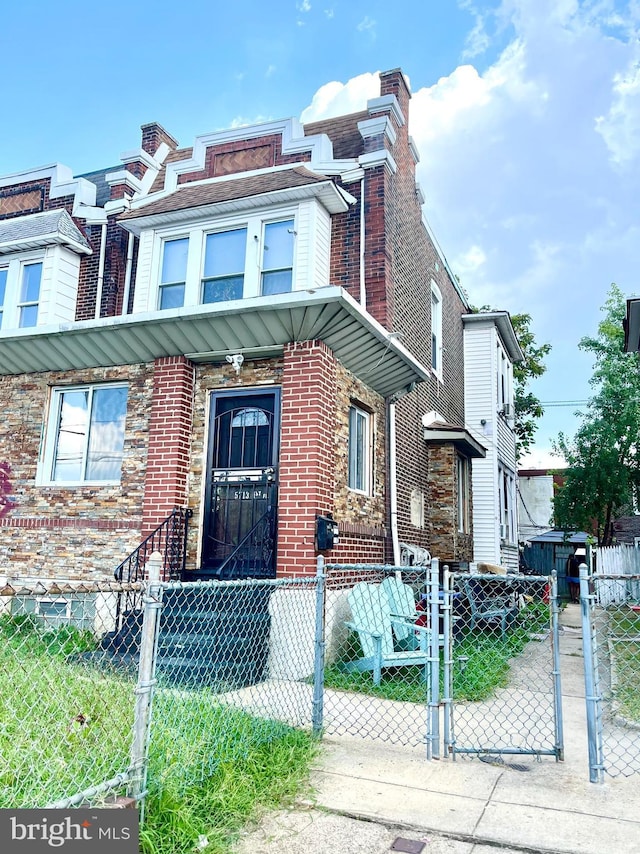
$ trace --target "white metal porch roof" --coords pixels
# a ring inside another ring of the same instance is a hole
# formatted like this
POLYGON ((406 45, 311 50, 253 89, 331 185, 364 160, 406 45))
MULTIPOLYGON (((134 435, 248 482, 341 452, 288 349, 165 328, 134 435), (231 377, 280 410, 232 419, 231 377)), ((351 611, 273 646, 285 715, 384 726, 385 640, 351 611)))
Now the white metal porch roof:
POLYGON ((0 375, 5 375, 141 363, 168 356, 185 355, 196 362, 221 361, 229 354, 242 353, 247 358, 266 357, 279 354, 286 343, 318 339, 325 342, 343 365, 385 398, 429 377, 429 371, 375 320, 342 288, 332 286, 315 290, 140 314, 103 318, 53 326, 8 331, 0 334, 0 375))

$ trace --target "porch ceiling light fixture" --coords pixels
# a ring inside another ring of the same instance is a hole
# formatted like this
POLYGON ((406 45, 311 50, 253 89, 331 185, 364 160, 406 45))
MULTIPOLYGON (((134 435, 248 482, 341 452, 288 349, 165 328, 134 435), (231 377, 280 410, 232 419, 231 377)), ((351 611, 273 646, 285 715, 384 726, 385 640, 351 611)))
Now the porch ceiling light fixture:
POLYGON ((230 363, 234 369, 237 375, 239 374, 244 361, 244 357, 240 352, 239 354, 227 355, 225 360, 230 363))

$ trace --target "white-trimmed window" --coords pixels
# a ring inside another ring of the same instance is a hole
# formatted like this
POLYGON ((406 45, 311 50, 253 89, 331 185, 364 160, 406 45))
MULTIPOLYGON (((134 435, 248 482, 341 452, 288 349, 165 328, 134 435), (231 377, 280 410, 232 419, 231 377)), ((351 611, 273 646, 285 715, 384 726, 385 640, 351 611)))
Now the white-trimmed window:
POLYGON ((0 328, 23 328, 37 326, 39 306, 41 297, 42 273, 43 269, 42 256, 19 256, 5 262, 0 261, 0 328))
POLYGON ((470 533, 470 463, 469 459, 458 455, 456 464, 457 474, 457 513, 458 531, 462 533, 470 533))
POLYGON ((41 481, 47 483, 81 484, 91 482, 119 482, 123 456, 125 423, 127 403, 127 384, 103 384, 56 388, 52 390, 51 406, 46 438, 41 481))
POLYGON ((293 287, 295 259, 295 214, 287 213, 277 217, 254 216, 243 221, 235 220, 223 227, 211 228, 200 226, 191 228, 187 233, 173 230, 164 233, 161 237, 160 261, 158 267, 158 308, 163 309, 225 301, 290 292, 293 287))
POLYGON ((371 456, 372 414, 356 405, 351 405, 349 412, 348 478, 348 488, 370 495, 371 483, 371 456))
POLYGON ((499 484, 499 498, 500 506, 499 510, 500 536, 501 541, 512 543, 516 542, 515 505, 515 478, 514 474, 500 465, 498 470, 499 484))
POLYGON ((440 290, 434 280, 431 280, 431 366, 433 371, 439 379, 442 379, 442 355, 443 351, 442 330, 442 296, 440 290))

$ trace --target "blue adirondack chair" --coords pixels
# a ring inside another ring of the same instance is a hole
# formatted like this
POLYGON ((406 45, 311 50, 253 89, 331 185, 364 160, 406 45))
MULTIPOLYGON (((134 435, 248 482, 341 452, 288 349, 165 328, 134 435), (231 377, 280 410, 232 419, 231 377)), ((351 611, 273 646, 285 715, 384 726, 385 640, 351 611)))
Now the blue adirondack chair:
POLYGON ((430 672, 429 641, 430 631, 423 627, 416 627, 413 622, 400 616, 392 615, 388 595, 382 585, 359 582, 349 592, 347 596, 353 620, 346 622, 347 626, 358 633, 364 656, 356 661, 343 663, 347 671, 372 672, 374 685, 380 685, 382 668, 395 667, 422 666, 424 670, 424 681, 428 681, 430 672), (418 649, 398 649, 394 636, 394 625, 397 630, 406 627, 417 635, 418 641, 418 649))
POLYGON ((419 648, 419 639, 416 635, 415 628, 415 623, 419 616, 417 611, 415 598, 412 588, 395 576, 388 576, 379 584, 387 598, 392 619, 392 629, 394 637, 400 646, 404 648, 414 649, 419 648))

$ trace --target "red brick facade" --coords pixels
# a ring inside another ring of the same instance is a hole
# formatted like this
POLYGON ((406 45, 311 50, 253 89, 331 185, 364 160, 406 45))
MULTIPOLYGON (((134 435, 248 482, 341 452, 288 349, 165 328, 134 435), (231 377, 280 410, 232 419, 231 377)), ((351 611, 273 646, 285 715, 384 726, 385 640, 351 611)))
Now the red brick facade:
MULTIPOLYGON (((202 504, 206 474, 207 412, 210 393, 223 388, 276 386, 281 389, 277 572, 284 576, 314 572, 316 516, 331 512, 340 526, 340 543, 325 556, 332 562, 379 562, 392 560, 389 402, 368 385, 366 369, 357 378, 321 340, 291 340, 280 356, 249 355, 240 374, 226 363, 223 350, 195 365, 184 355, 159 358, 144 365, 2 379, 11 420, 19 418, 12 394, 25 391, 34 413, 24 456, 15 458, 10 434, 0 434, 0 462, 8 460, 17 487, 18 503, 0 522, 0 555, 12 561, 17 554, 29 570, 45 573, 45 567, 20 540, 26 529, 57 530, 56 547, 67 556, 62 530, 125 531, 118 541, 119 555, 108 548, 103 562, 98 559, 99 544, 90 548, 94 567, 123 559, 135 538, 147 535, 177 506, 194 510, 187 563, 197 569, 203 527, 202 504), (122 488, 40 489, 35 482, 38 442, 47 416, 47 387, 60 383, 102 382, 121 375, 133 384, 135 405, 128 404, 122 488), (365 409, 371 420, 372 483, 368 495, 348 488, 349 408, 354 404, 365 409), (146 396, 146 415, 139 407, 141 382, 146 396)), ((431 363, 431 281, 442 292, 444 356, 442 377, 432 374, 415 388, 400 389, 393 401, 396 411, 398 541, 425 548, 445 560, 470 560, 472 536, 458 534, 456 523, 456 453, 453 446, 426 446, 423 433, 422 415, 434 409, 452 424, 464 424, 462 317, 468 308, 424 226, 415 179, 415 156, 407 133, 410 95, 401 71, 381 74, 381 101, 365 112, 307 125, 309 151, 298 140, 294 151, 271 124, 262 134, 208 143, 198 167, 186 166, 196 149, 179 147, 175 139, 156 123, 142 125, 141 150, 119 169, 132 177, 87 176, 79 181, 95 181, 99 198, 84 218, 73 195, 52 199, 52 179, 44 177, 10 188, 22 196, 22 203, 0 195, 0 221, 26 213, 26 204, 46 210, 65 207, 88 242, 92 253, 81 256, 75 313, 76 322, 115 317, 132 311, 140 246, 118 219, 141 179, 150 193, 164 188, 169 164, 186 163, 175 179, 179 185, 302 162, 313 171, 313 140, 326 133, 333 142, 334 157, 353 161, 345 176, 329 175, 352 199, 344 212, 332 214, 328 285, 343 287, 428 370, 431 363), (390 129, 367 131, 366 121, 386 117, 390 129)))

